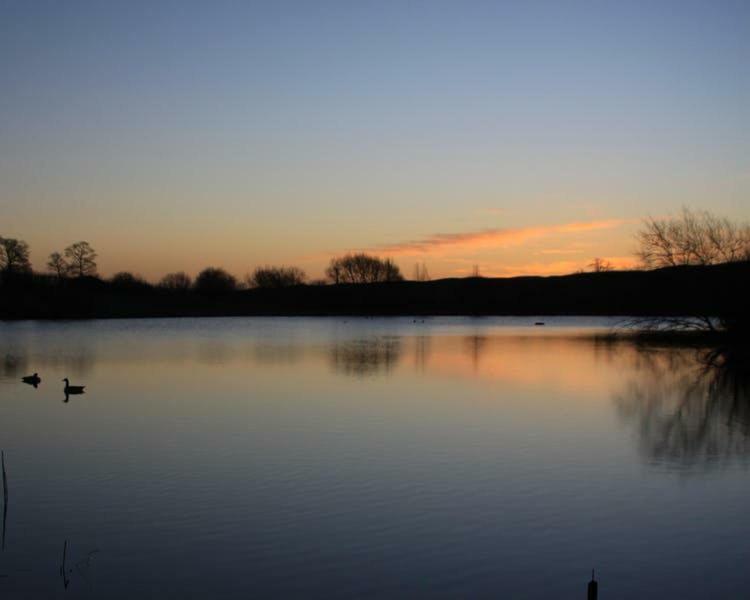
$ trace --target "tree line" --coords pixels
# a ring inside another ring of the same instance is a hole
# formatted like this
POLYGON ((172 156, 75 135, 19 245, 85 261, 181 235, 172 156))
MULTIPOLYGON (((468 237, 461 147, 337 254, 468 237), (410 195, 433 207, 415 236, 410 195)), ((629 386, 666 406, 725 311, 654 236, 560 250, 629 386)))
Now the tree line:
MULTIPOLYGON (((175 292, 186 292, 192 290, 199 292, 217 293, 228 292, 244 288, 282 288, 309 284, 322 285, 329 283, 367 283, 400 281, 404 279, 399 268, 392 260, 362 253, 352 253, 332 258, 326 272, 328 280, 308 280, 306 273, 298 267, 268 265, 257 268, 241 281, 221 267, 206 267, 194 279, 184 271, 171 272, 161 278, 156 287, 175 292)), ((79 241, 68 246, 61 252, 56 251, 51 253, 46 264, 47 272, 58 281, 73 279, 98 278, 97 262, 98 254, 87 241, 79 241)), ((3 280, 32 275, 29 246, 27 242, 14 238, 0 237, 0 272, 3 280)), ((129 289, 147 288, 154 287, 141 276, 125 271, 121 271, 111 276, 108 281, 117 289, 129 289)))
MULTIPOLYGON (((687 265, 707 265, 750 260, 750 225, 735 223, 706 211, 695 212, 685 208, 679 216, 668 218, 647 218, 635 236, 638 246, 636 253, 643 269, 687 265)), ((243 288, 282 288, 310 284, 355 284, 404 281, 400 268, 389 258, 383 258, 365 253, 349 253, 331 259, 325 273, 327 279, 310 281, 302 269, 292 266, 260 266, 241 281, 220 267, 206 267, 193 279, 183 271, 168 273, 158 282, 157 287, 175 292, 197 291, 214 293, 227 292, 243 288)), ((97 278, 97 253, 87 241, 79 241, 69 245, 61 252, 51 252, 46 263, 47 271, 58 280, 97 278)), ((32 274, 29 245, 21 239, 0 237, 0 272, 4 279, 32 274)), ((114 274, 109 280, 113 286, 123 289, 133 289, 153 286, 140 276, 125 271, 114 274)), ((614 267, 604 259, 596 257, 588 267, 595 272, 610 272, 614 267)), ((426 265, 416 265, 414 280, 429 281, 426 265)), ((473 276, 479 276, 477 267, 473 276)))

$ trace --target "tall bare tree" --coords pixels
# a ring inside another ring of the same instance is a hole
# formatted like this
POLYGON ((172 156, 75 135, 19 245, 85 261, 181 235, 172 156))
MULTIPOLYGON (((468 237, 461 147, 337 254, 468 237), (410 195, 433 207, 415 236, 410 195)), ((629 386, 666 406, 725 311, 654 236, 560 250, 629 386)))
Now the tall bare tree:
POLYGON ((58 252, 54 252, 49 255, 48 261, 46 265, 48 270, 60 278, 67 276, 70 267, 64 257, 58 252))
POLYGON ((7 274, 29 272, 31 271, 30 255, 29 246, 25 241, 12 238, 6 238, 0 237, 0 269, 7 274))
POLYGON ((187 291, 192 286, 192 279, 186 272, 174 272, 166 275, 159 281, 159 287, 170 290, 177 291, 187 291))
POLYGON ((296 267, 290 267, 282 266, 280 267, 267 266, 256 268, 252 275, 247 277, 247 284, 251 287, 272 288, 291 287, 289 286, 302 285, 305 281, 306 275, 303 270, 296 267))
POLYGON ((335 283, 368 283, 402 281, 403 277, 398 266, 390 259, 383 259, 363 253, 355 253, 333 258, 326 271, 327 276, 335 283))
POLYGON ((587 266, 594 272, 606 272, 614 270, 614 266, 608 261, 601 258, 597 257, 587 266))
POLYGON ((681 214, 676 218, 656 219, 651 217, 644 221, 643 227, 636 235, 639 246, 637 253, 644 267, 651 268, 684 265, 705 265, 746 260, 750 260, 750 225, 734 223, 725 218, 718 217, 706 211, 695 212, 683 207, 681 214))
POLYGON ((64 252, 70 266, 70 273, 76 277, 93 276, 97 275, 97 265, 96 261, 97 255, 93 248, 85 241, 79 241, 67 247, 64 252))

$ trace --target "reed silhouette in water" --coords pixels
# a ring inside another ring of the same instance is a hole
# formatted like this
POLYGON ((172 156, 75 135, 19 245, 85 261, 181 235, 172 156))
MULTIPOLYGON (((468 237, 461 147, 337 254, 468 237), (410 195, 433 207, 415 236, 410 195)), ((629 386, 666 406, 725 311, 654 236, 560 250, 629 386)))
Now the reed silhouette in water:
POLYGON ((64 544, 61 563, 59 571, 63 581, 64 589, 67 589, 70 581, 67 575, 68 573, 66 566, 67 548, 68 544, 67 539, 64 542, 64 544))
POLYGON ((97 554, 99 550, 95 549, 88 552, 84 558, 74 563, 75 573, 73 568, 68 568, 67 562, 68 558, 68 540, 66 539, 64 543, 60 567, 59 571, 65 591, 69 587, 71 580, 69 574, 75 574, 86 580, 88 572, 91 566, 91 560, 93 556, 97 554))
POLYGON ((597 600, 598 594, 598 583, 595 578, 595 573, 592 568, 591 579, 588 584, 587 589, 587 600, 597 600))
POLYGON ((0 460, 2 468, 3 497, 3 511, 2 534, 2 549, 4 552, 5 544, 8 505, 8 490, 7 477, 4 459, 4 452, 0 452, 0 460))

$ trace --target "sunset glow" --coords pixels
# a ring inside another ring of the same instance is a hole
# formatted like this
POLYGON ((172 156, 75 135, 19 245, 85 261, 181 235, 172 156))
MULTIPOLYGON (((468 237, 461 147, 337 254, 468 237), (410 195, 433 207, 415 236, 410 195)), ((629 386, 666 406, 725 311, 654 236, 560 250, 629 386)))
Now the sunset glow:
POLYGON ((416 263, 424 263, 433 278, 469 275, 477 268, 484 275, 559 274, 585 269, 596 256, 624 269, 635 264, 633 233, 644 216, 675 214, 683 206, 707 209, 740 221, 749 219, 750 99, 748 9, 745 3, 662 3, 647 12, 626 3, 469 3, 292 3, 180 3, 179 10, 148 2, 118 4, 1 2, 0 17, 0 235, 27 240, 35 269, 43 270, 48 254, 82 238, 97 249, 102 276, 128 269, 155 281, 168 271, 183 270, 193 274, 208 265, 222 266, 240 277, 263 264, 296 265, 318 279, 333 255, 362 250, 392 257, 408 278, 416 263))

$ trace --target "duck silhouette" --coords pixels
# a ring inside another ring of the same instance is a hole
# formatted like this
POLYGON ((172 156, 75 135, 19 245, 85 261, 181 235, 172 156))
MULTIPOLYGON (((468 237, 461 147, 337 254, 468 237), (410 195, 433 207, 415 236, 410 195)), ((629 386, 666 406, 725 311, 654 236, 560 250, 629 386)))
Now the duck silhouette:
POLYGON ((83 394, 85 386, 76 386, 70 385, 68 378, 64 378, 63 380, 65 383, 64 391, 66 395, 71 394, 83 394))
POLYGON ((32 385, 36 388, 41 381, 41 379, 36 371, 35 374, 22 377, 22 382, 27 384, 32 385))

